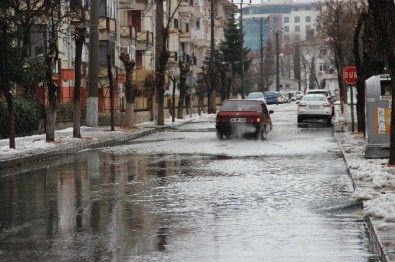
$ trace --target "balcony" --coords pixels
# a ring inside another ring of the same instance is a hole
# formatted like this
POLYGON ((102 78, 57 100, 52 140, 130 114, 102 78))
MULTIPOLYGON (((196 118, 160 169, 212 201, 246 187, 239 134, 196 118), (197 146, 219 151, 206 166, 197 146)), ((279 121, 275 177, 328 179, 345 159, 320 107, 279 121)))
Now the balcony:
POLYGON ((120 26, 120 39, 121 45, 126 46, 130 45, 134 45, 136 41, 137 35, 136 29, 134 26, 130 26, 120 26))
POLYGON ((121 9, 130 10, 144 10, 147 8, 148 0, 120 0, 119 4, 119 8, 121 9))
POLYGON ((99 19, 99 23, 98 27, 99 31, 99 36, 100 40, 116 41, 115 40, 116 34, 116 20, 108 17, 100 17, 99 19))
POLYGON ((179 7, 179 11, 180 13, 189 14, 193 14, 195 10, 194 6, 189 4, 187 1, 182 1, 179 7))
POLYGON ((153 45, 154 40, 153 36, 153 32, 147 31, 136 32, 136 50, 144 50, 142 51, 149 50, 153 45))
POLYGON ((189 32, 179 32, 178 36, 179 38, 179 40, 181 43, 186 42, 190 42, 191 40, 191 34, 190 36, 189 32))

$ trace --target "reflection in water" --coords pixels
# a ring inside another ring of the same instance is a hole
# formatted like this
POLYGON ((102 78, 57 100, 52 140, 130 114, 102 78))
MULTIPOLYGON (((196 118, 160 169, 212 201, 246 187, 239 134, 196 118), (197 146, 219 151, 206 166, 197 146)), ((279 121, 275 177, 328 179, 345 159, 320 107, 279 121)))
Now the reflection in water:
MULTIPOLYGON (((372 257, 359 233, 363 231, 363 222, 317 216, 306 211, 293 215, 293 220, 280 223, 299 209, 303 209, 307 202, 336 197, 333 183, 346 183, 342 180, 334 181, 333 176, 339 176, 340 171, 325 159, 311 160, 318 166, 304 167, 305 159, 290 159, 286 164, 281 160, 253 159, 241 160, 260 171, 247 173, 237 172, 231 174, 210 170, 209 165, 220 169, 235 160, 228 157, 174 156, 113 155, 94 151, 90 151, 56 161, 49 161, 45 168, 37 168, 22 173, 0 176, 0 261, 17 261, 28 260, 51 261, 181 261, 188 255, 191 261, 206 261, 210 258, 219 261, 239 261, 243 256, 274 259, 267 252, 273 252, 273 245, 283 252, 285 247, 300 248, 292 242, 294 237, 300 235, 300 224, 317 224, 320 231, 315 235, 307 231, 302 243, 311 244, 309 237, 317 237, 313 242, 328 241, 330 262, 339 258, 333 250, 338 249, 346 257, 355 256, 356 261, 367 261, 372 257), (321 171, 313 176, 306 176, 319 167, 321 171), (340 232, 345 236, 338 236, 340 232)), ((350 189, 341 189, 348 194, 350 189)))
POLYGON ((157 229, 157 239, 158 237, 157 247, 158 251, 165 251, 166 249, 167 242, 168 228, 162 227, 157 229))

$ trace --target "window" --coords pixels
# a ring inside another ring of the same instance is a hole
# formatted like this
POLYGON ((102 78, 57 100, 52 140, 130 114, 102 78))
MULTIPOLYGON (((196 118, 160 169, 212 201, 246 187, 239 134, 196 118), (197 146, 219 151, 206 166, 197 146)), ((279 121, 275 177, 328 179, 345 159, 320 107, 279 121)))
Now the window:
POLYGON ((306 16, 305 19, 306 24, 307 23, 311 22, 311 16, 306 16))
POLYGON ((289 32, 289 26, 284 26, 284 32, 289 32))
POLYGON ((200 30, 200 19, 196 19, 195 24, 195 26, 196 30, 200 30))
POLYGON ((319 66, 319 71, 322 72, 326 72, 327 70, 327 65, 325 63, 321 63, 319 66))
POLYGON ((114 1, 110 0, 100 0, 99 5, 99 16, 102 17, 109 17, 115 19, 115 13, 116 9, 114 1))
POLYGON ((299 23, 300 21, 300 17, 299 16, 295 16, 295 23, 299 23))
POLYGON ((82 6, 83 6, 83 4, 82 0, 70 0, 70 9, 74 11, 77 10, 81 10, 82 6))
POLYGON ((45 38, 45 34, 46 28, 45 30, 45 25, 41 26, 42 25, 33 25, 31 29, 30 36, 30 55, 34 57, 39 56, 43 56, 46 52, 45 48, 46 48, 45 44, 46 44, 45 38))
POLYGON ((300 32, 300 26, 295 26, 295 30, 293 31, 297 32, 300 32))
POLYGON ((289 17, 284 17, 284 23, 289 23, 289 17))

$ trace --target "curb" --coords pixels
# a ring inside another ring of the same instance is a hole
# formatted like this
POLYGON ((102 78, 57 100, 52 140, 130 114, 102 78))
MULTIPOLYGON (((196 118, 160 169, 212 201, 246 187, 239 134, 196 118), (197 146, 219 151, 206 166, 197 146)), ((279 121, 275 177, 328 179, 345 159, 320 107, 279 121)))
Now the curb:
MULTIPOLYGON (((390 261, 384 247, 381 242, 379 237, 377 233, 376 227, 374 225, 372 217, 366 216, 368 217, 364 217, 364 221, 366 225, 368 232, 369 238, 375 251, 381 262, 390 262, 390 261)), ((347 139, 344 135, 344 133, 342 132, 335 132, 335 135, 334 135, 341 153, 342 157, 346 164, 347 166, 347 158, 346 153, 345 153, 341 142, 346 143, 347 139)), ((352 181, 352 183, 354 190, 356 189, 357 185, 349 168, 346 166, 348 176, 349 176, 352 181)), ((362 201, 363 205, 364 206, 365 206, 364 201, 362 201)))
POLYGON ((66 145, 61 147, 57 149, 44 152, 21 157, 17 157, 0 161, 0 170, 5 170, 10 168, 19 167, 23 165, 46 160, 57 158, 63 156, 71 155, 76 153, 82 150, 89 149, 93 149, 110 146, 119 145, 131 140, 157 132, 162 130, 168 128, 167 126, 163 127, 157 127, 134 132, 129 134, 122 134, 117 137, 113 137, 111 138, 105 137, 98 139, 98 141, 91 142, 87 142, 77 145, 66 145))

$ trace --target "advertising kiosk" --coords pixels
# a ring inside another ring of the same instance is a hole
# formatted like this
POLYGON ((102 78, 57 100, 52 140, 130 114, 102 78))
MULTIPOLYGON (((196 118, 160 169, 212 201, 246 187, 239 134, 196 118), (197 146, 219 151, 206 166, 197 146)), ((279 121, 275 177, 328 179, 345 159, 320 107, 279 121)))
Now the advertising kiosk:
POLYGON ((392 99, 391 86, 391 80, 389 74, 385 74, 381 75, 376 75, 369 78, 365 81, 366 101, 365 113, 366 121, 365 130, 366 128, 367 143, 365 150, 365 158, 385 158, 389 157, 390 141, 390 131, 392 99))

